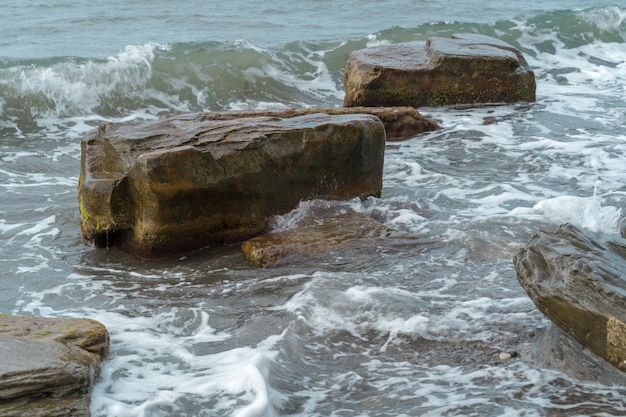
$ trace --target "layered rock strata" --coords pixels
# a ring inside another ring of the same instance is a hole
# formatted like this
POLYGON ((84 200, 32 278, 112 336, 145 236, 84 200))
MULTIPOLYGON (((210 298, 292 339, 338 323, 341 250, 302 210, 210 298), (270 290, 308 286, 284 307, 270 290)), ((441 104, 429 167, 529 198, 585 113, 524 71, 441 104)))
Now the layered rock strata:
POLYGON ((421 115, 418 110, 412 107, 405 106, 397 107, 364 107, 319 108, 295 109, 259 111, 238 111, 208 112, 203 114, 209 120, 228 120, 244 118, 268 116, 273 117, 288 118, 311 114, 320 113, 331 115, 370 114, 379 118, 385 127, 387 141, 396 141, 411 138, 422 133, 433 131, 439 128, 438 124, 433 120, 421 115))
POLYGON ((108 355, 109 345, 109 337, 106 329, 101 323, 85 319, 27 317, 0 315, 0 414, 4 417, 88 417, 91 391, 95 380, 99 376, 101 361, 108 355))

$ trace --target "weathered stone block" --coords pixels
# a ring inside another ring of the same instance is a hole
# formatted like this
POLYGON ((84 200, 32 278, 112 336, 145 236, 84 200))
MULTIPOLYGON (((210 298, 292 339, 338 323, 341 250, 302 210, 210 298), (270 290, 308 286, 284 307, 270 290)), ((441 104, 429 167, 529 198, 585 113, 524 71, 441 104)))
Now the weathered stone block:
POLYGON ((350 54, 345 71, 345 91, 344 106, 411 106, 415 107, 459 104, 504 103, 535 100, 536 84, 534 74, 520 51, 504 42, 484 35, 468 34, 454 34, 451 39, 432 38, 425 42, 415 42, 381 46, 355 51, 350 54))
POLYGON ((385 139, 384 126, 377 117, 363 114, 341 115, 313 114, 289 118, 268 116, 227 120, 210 120, 205 113, 170 116, 156 121, 128 123, 105 123, 82 142, 81 172, 78 191, 82 231, 85 238, 99 246, 119 245, 140 257, 154 259, 177 255, 216 243, 240 241, 262 233, 272 216, 290 211, 303 199, 344 199, 381 195, 385 139))

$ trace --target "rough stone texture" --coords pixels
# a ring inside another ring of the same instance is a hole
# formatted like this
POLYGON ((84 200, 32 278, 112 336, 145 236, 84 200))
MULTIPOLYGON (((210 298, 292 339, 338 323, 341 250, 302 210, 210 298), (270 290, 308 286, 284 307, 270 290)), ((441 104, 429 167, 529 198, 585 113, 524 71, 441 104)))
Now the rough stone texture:
POLYGON ((22 416, 43 417, 84 417, 89 415, 90 394, 95 380, 99 376, 101 362, 108 352, 108 333, 103 325, 92 320, 82 319, 44 318, 0 315, 0 414, 4 417, 22 416))
POLYGON ((484 35, 468 34, 455 34, 450 38, 432 38, 425 42, 414 42, 374 47, 352 52, 349 56, 344 75, 345 90, 344 107, 356 106, 437 106, 458 104, 499 103, 535 100, 536 84, 534 74, 520 51, 502 41, 484 35))
POLYGON ((416 245, 417 239, 390 228, 363 214, 353 213, 349 214, 333 214, 313 219, 287 231, 269 233, 255 237, 242 243, 242 251, 246 259, 252 264, 258 267, 268 267, 291 263, 291 264, 314 260, 324 263, 331 263, 337 259, 353 258, 357 256, 377 256, 377 252, 383 251, 390 248, 394 244, 406 244, 410 241, 412 245, 416 245))
POLYGON ((540 231, 514 256, 514 262, 520 283, 541 312, 572 337, 595 353, 620 369, 626 369, 626 280, 626 242, 620 239, 610 240, 591 232, 584 232, 567 223, 553 233, 540 231))
POLYGON ((421 115, 418 110, 412 107, 405 106, 403 107, 359 107, 325 108, 294 109, 265 111, 239 111, 211 112, 205 113, 205 117, 209 120, 230 120, 238 118, 244 118, 264 116, 269 116, 287 118, 317 113, 323 113, 331 115, 362 114, 370 114, 379 118, 382 122, 386 131, 386 138, 391 141, 411 138, 421 133, 435 130, 439 128, 436 122, 421 115))
POLYGON ((171 116, 152 122, 105 123, 82 142, 81 172, 78 192, 82 231, 85 238, 99 246, 119 245, 140 257, 154 259, 177 255, 199 249, 210 244, 245 240, 264 231, 271 216, 289 211, 302 200, 315 198, 344 199, 381 195, 385 139, 384 127, 377 117, 363 114, 341 115, 313 114, 289 118, 259 117, 230 120, 209 120, 204 113, 171 116))

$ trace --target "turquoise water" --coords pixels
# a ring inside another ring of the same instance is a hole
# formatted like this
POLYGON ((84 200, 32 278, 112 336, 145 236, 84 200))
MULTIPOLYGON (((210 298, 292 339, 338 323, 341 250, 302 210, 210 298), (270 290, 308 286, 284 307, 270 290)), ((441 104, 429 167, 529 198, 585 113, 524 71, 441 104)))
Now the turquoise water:
POLYGON ((0 239, 0 313, 94 318, 104 323, 111 332, 111 354, 93 394, 93 416, 487 416, 625 415, 624 387, 578 380, 560 369, 548 369, 525 354, 548 323, 518 285, 511 257, 540 228, 552 230, 565 221, 614 237, 626 203, 626 20, 626 5, 619 2, 527 2, 324 1, 287 3, 126 1, 102 3, 64 1, 29 3, 5 1, 0 29, 0 239), (381 250, 379 256, 257 270, 246 264, 236 246, 210 248, 194 256, 159 262, 143 262, 115 249, 98 250, 82 242, 76 197, 81 138, 102 121, 150 120, 177 111, 341 106, 343 98, 343 70, 349 52, 369 46, 426 39, 458 32, 482 33, 506 41, 523 51, 537 78, 537 102, 475 108, 424 108, 419 110, 438 121, 443 129, 386 147, 383 198, 363 201, 310 201, 275 220, 274 228, 285 229, 321 212, 360 212, 431 244, 399 250, 381 250), (514 360, 500 362, 498 352, 519 352, 514 360))

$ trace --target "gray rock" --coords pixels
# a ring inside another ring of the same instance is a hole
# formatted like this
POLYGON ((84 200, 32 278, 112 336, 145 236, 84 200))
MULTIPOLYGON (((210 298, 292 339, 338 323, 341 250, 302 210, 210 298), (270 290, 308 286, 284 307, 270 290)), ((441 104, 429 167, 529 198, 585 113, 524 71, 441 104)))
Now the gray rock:
POLYGON ((291 211, 302 199, 344 199, 381 195, 385 139, 385 129, 379 118, 363 114, 341 115, 313 114, 288 118, 267 116, 225 120, 212 120, 204 113, 170 116, 156 121, 128 123, 105 123, 82 142, 81 170, 78 193, 83 237, 99 246, 118 245, 142 258, 155 259, 183 254, 212 244, 245 240, 264 231, 271 216, 291 211))
POLYGON ((414 42, 381 46, 355 51, 349 56, 344 75, 345 91, 344 106, 411 106, 415 107, 460 104, 499 103, 535 100, 536 84, 534 74, 520 51, 505 42, 487 36, 474 34, 454 34, 451 39, 432 38, 425 42, 414 42))
POLYGON ((569 224, 564 224, 555 232, 540 231, 513 257, 519 281, 539 310, 574 339, 621 370, 626 370, 626 259, 626 243, 619 238, 610 239, 588 231, 582 231, 569 224))

